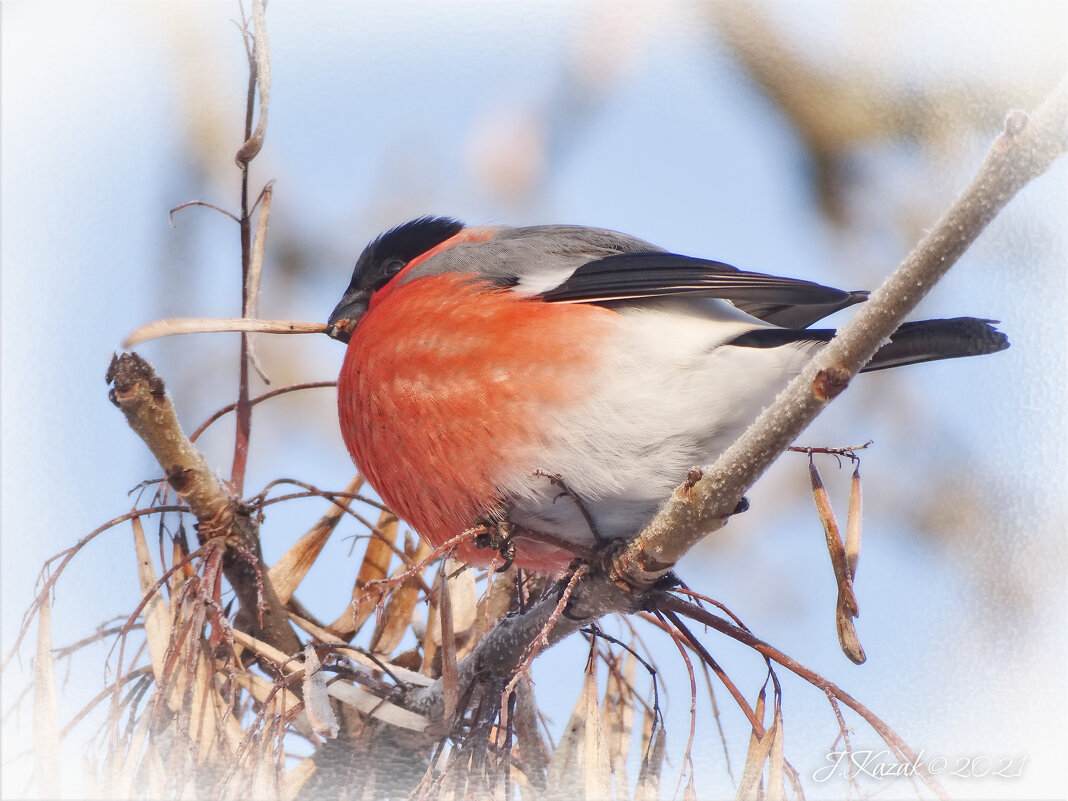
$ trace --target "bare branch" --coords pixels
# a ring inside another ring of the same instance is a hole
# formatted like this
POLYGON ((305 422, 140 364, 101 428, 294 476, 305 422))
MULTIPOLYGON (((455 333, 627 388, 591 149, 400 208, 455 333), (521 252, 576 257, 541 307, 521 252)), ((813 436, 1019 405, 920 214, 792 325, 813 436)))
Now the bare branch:
POLYGON ((1046 170, 1068 147, 1068 77, 1053 92, 1029 121, 1026 114, 1015 110, 1007 116, 1004 132, 996 139, 978 173, 934 227, 832 341, 815 355, 807 366, 745 432, 705 473, 700 482, 678 488, 657 516, 617 559, 611 573, 640 587, 648 587, 671 568, 696 542, 724 525, 750 487, 833 398, 837 396, 996 215, 1023 186, 1046 170))
MULTIPOLYGON (((275 389, 251 399, 249 405, 253 406, 279 395, 301 390, 317 388, 327 388, 336 386, 337 381, 321 381, 319 382, 311 382, 289 385, 275 389)), ((237 404, 233 403, 221 408, 205 421, 190 435, 189 439, 194 442, 210 425, 227 414, 235 410, 237 404)))
MULTIPOLYGON (((253 32, 253 48, 249 56, 249 78, 246 101, 245 132, 246 139, 235 158, 241 173, 241 204, 240 227, 242 290, 242 317, 251 316, 249 310, 255 307, 258 301, 250 297, 250 291, 258 289, 258 276, 252 276, 252 228, 249 201, 249 163, 260 151, 265 137, 270 84, 270 53, 264 16, 265 8, 262 0, 252 0, 253 32), (257 90, 259 97, 259 110, 255 132, 251 131, 257 90)), ((239 495, 243 492, 251 430, 251 407, 249 403, 249 366, 253 359, 248 333, 242 333, 240 350, 238 399, 236 409, 236 434, 230 482, 239 495)), ((267 220, 264 216, 259 234, 265 237, 267 220)), ((248 50, 247 21, 242 30, 248 50)))
MULTIPOLYGON (((508 680, 519 669, 532 644, 540 638, 544 639, 541 648, 548 648, 595 620, 611 612, 632 612, 638 610, 639 599, 628 589, 604 580, 581 582, 574 587, 564 615, 557 608, 568 582, 562 581, 523 613, 501 619, 470 654, 457 665, 458 685, 462 693, 480 675, 501 676, 508 680), (547 625, 554 620, 554 624, 547 631, 547 625)), ((413 689, 405 706, 436 720, 442 719, 444 700, 442 682, 439 680, 429 687, 413 689)))
POLYGON ((174 218, 175 213, 189 207, 200 206, 208 208, 218 212, 230 218, 236 222, 240 223, 239 218, 230 212, 206 201, 189 201, 178 206, 170 210, 169 215, 169 220, 172 227, 177 227, 174 218))
POLYGON ((139 327, 129 334, 123 342, 123 348, 129 348, 153 339, 182 334, 230 332, 250 332, 284 334, 304 334, 325 333, 328 327, 324 324, 309 322, 265 320, 246 318, 168 318, 151 322, 139 327))
POLYGON ((289 653, 299 650, 299 641, 270 582, 262 583, 257 565, 263 562, 256 524, 238 499, 230 494, 210 469, 201 454, 185 436, 162 381, 147 362, 135 354, 124 354, 114 358, 107 372, 107 380, 114 385, 108 397, 123 411, 130 426, 142 439, 158 461, 175 493, 187 504, 198 521, 198 538, 202 544, 217 537, 225 537, 228 545, 224 566, 227 579, 231 583, 251 621, 249 625, 258 637, 289 653), (264 605, 261 626, 256 611, 259 607, 261 585, 264 605))

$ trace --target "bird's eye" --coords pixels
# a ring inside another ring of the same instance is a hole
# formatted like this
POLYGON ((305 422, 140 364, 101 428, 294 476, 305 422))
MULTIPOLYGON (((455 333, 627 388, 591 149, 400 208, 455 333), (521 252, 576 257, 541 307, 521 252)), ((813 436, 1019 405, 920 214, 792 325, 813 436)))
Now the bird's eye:
POLYGON ((391 259, 383 264, 383 273, 385 277, 390 278, 396 275, 405 266, 405 262, 400 259, 391 259))

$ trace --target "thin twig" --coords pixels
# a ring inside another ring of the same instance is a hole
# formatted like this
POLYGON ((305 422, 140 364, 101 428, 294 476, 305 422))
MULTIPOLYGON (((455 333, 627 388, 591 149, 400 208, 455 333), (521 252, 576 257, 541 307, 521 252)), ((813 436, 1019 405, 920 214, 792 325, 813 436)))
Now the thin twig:
POLYGON ((898 757, 916 766, 916 772, 934 793, 946 800, 948 796, 937 780, 902 738, 869 709, 839 687, 757 637, 689 602, 668 593, 661 593, 656 606, 666 613, 683 615, 713 628, 752 648, 773 661, 789 670, 847 706, 863 718, 880 736, 898 757))
MULTIPOLYGON (((250 406, 254 406, 262 402, 283 394, 306 389, 336 387, 337 381, 320 381, 296 384, 280 387, 258 396, 250 400, 250 406)), ((202 423, 189 437, 191 442, 195 442, 200 435, 211 425, 227 414, 235 410, 237 404, 233 403, 223 407, 202 423)))
POLYGON ((177 228, 174 218, 175 213, 184 209, 195 206, 205 207, 220 213, 230 218, 235 222, 240 223, 239 218, 230 212, 206 201, 189 201, 171 209, 169 213, 169 220, 172 227, 177 228))
MULTIPOLYGON (((262 148, 266 130, 270 83, 270 56, 264 16, 265 10, 261 0, 252 0, 252 12, 254 32, 253 47, 249 62, 249 77, 245 121, 245 140, 235 158, 241 172, 241 206, 240 225, 242 295, 242 316, 250 316, 252 260, 252 233, 249 200, 249 164, 262 148), (259 92, 259 111, 255 132, 253 126, 257 88, 259 92)), ((251 429, 251 407, 249 403, 249 381, 250 349, 248 333, 241 334, 239 392, 236 409, 236 430, 233 462, 230 482, 236 494, 242 496, 251 429)))
POLYGON ((22 622, 14 643, 0 666, 0 673, 7 669, 8 665, 18 652, 22 642, 42 603, 51 591, 69 563, 85 545, 110 528, 138 517, 165 512, 189 512, 188 506, 172 505, 135 510, 116 517, 100 526, 78 540, 75 544, 52 556, 45 563, 38 577, 37 582, 40 588, 29 608, 24 612, 22 622), (50 566, 57 560, 61 560, 53 572, 49 573, 50 566))
POLYGON ((246 318, 167 318, 148 323, 139 327, 126 336, 122 343, 124 348, 130 348, 149 340, 176 335, 199 333, 249 332, 280 334, 313 334, 326 333, 328 326, 323 323, 281 320, 266 320, 246 318))

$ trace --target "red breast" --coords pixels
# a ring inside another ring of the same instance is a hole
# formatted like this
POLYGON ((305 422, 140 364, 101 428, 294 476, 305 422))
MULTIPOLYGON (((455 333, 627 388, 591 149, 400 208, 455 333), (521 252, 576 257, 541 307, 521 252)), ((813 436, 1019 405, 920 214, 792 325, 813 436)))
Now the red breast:
MULTIPOLYGON (((478 519, 499 510, 499 485, 509 476, 533 474, 539 467, 538 451, 551 437, 552 415, 580 401, 592 388, 600 348, 611 330, 614 314, 605 308, 582 304, 549 304, 480 282, 476 275, 449 273, 402 282, 403 273, 377 294, 350 339, 338 386, 341 430, 352 457, 385 502, 435 546, 474 526, 478 519)), ((525 542, 518 550, 516 564, 534 569, 559 569, 571 555, 525 542)), ((460 560, 486 566, 495 554, 466 544, 458 552, 460 560)))

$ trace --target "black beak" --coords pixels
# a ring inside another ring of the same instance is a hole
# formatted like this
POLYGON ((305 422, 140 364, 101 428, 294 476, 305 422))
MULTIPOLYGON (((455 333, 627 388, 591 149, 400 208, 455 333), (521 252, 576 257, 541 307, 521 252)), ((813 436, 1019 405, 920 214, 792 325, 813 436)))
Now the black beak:
POLYGON ((330 327, 327 331, 328 335, 337 340, 347 344, 356 325, 368 308, 369 294, 365 289, 347 291, 330 315, 327 322, 330 327))

